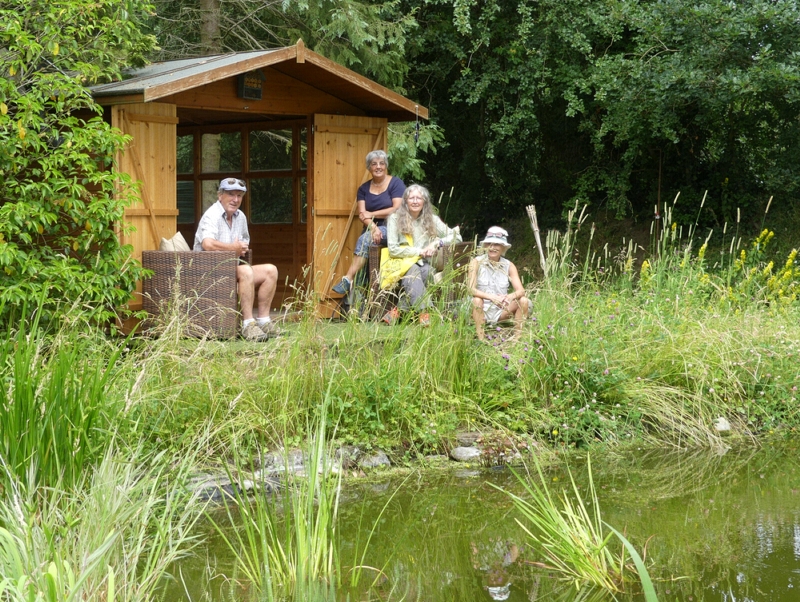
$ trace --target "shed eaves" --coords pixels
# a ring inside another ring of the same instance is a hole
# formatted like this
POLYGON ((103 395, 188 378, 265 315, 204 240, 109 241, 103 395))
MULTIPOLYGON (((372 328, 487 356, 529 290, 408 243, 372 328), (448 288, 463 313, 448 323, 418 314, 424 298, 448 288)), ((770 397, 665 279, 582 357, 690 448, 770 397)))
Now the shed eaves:
POLYGON ((394 121, 429 117, 427 109, 381 85, 305 48, 301 40, 294 46, 274 49, 233 53, 196 58, 161 62, 127 72, 124 80, 96 86, 90 89, 96 99, 111 99, 116 96, 141 95, 144 102, 153 101, 177 92, 200 87, 211 82, 231 77, 257 69, 271 67, 356 106, 361 107, 370 114, 383 115, 394 121))

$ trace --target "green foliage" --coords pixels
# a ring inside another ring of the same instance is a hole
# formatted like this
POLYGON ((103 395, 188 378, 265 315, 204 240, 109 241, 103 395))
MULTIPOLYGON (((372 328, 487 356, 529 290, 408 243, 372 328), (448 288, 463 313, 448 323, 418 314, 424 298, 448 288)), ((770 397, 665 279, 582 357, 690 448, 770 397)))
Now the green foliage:
POLYGON ((800 127, 795 117, 799 101, 797 3, 764 0, 730 3, 723 0, 654 2, 627 0, 612 3, 575 0, 493 0, 488 2, 439 0, 422 5, 417 19, 425 25, 409 45, 410 69, 407 88, 430 96, 432 113, 447 133, 451 153, 427 157, 436 189, 460 188, 459 209, 482 228, 499 207, 507 215, 536 200, 543 219, 553 221, 575 199, 603 205, 615 215, 648 213, 661 197, 671 197, 676 191, 709 192, 703 223, 729 221, 739 206, 749 217, 772 192, 796 198, 800 181, 797 170, 800 127))
POLYGON ((228 523, 224 525, 210 512, 208 518, 235 559, 236 567, 256 589, 261 600, 282 600, 333 599, 324 596, 324 592, 334 593, 343 581, 339 556, 339 540, 337 532, 339 502, 341 490, 341 471, 334 472, 330 445, 326 442, 327 428, 324 407, 305 450, 307 464, 304 476, 293 478, 288 468, 284 470, 282 504, 278 505, 270 492, 259 491, 261 484, 258 477, 247 474, 237 456, 236 470, 228 475, 233 483, 256 482, 256 494, 252 497, 234 485, 234 496, 222 498, 228 523))
POLYGON ((54 337, 47 336, 39 326, 37 318, 31 318, 30 328, 26 315, 17 331, 8 330, 0 344, 0 460, 5 470, 0 475, 0 483, 9 479, 34 486, 59 484, 69 488, 80 481, 84 472, 103 456, 109 443, 113 409, 106 397, 106 389, 111 385, 121 347, 111 348, 94 338, 92 326, 82 321, 73 324, 74 330, 65 330, 54 337))
POLYGON ((73 0, 50 2, 11 0, 0 8, 0 139, 0 277, 0 320, 8 319, 10 308, 45 296, 44 310, 52 313, 63 299, 78 300, 104 320, 127 300, 141 271, 130 259, 130 248, 120 246, 118 233, 125 207, 134 198, 130 180, 114 170, 114 158, 128 140, 105 123, 86 86, 118 76, 123 66, 140 60, 153 47, 154 38, 140 34, 137 23, 149 5, 136 2, 73 0))
POLYGON ((403 11, 398 0, 379 2, 356 0, 337 1, 325 0, 288 0, 267 3, 250 0, 236 0, 221 3, 211 12, 208 7, 192 6, 173 0, 155 0, 156 13, 149 23, 161 46, 160 59, 182 58, 222 52, 250 50, 292 45, 302 38, 308 48, 391 87, 400 89, 407 67, 404 57, 407 37, 417 28, 414 11, 403 11))
POLYGON ((145 454, 140 450, 123 450, 112 446, 97 463, 96 469, 68 487, 66 483, 54 483, 48 486, 21 483, 12 479, 0 493, 0 595, 5 602, 69 602, 75 600, 124 600, 143 602, 155 599, 173 563, 186 556, 197 543, 196 522, 203 512, 189 499, 185 485, 191 458, 185 455, 181 459, 145 454))
POLYGON ((541 550, 548 562, 548 568, 574 583, 577 589, 587 585, 597 587, 613 593, 621 591, 624 587, 625 569, 625 554, 612 551, 608 544, 613 534, 606 534, 605 524, 601 517, 599 504, 591 473, 591 465, 589 461, 589 500, 583 500, 571 472, 569 472, 571 492, 562 491, 560 496, 555 496, 551 491, 537 462, 535 466, 537 475, 527 478, 514 472, 524 489, 524 496, 506 491, 524 520, 516 519, 518 524, 532 542, 541 550))
POLYGON ((388 151, 390 158, 391 173, 401 178, 408 184, 412 182, 422 182, 425 178, 424 162, 422 153, 435 153, 446 146, 444 131, 435 124, 427 125, 420 121, 418 131, 414 122, 401 122, 389 125, 388 151))

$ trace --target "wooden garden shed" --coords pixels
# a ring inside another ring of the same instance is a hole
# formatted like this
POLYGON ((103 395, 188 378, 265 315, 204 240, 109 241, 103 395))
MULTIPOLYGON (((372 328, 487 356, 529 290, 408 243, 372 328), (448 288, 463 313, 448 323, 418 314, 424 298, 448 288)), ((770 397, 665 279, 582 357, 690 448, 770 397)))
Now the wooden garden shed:
POLYGON ((387 122, 427 119, 428 109, 310 50, 300 40, 295 46, 157 63, 128 73, 125 80, 93 87, 91 91, 111 124, 132 136, 132 142, 118 159, 120 169, 141 183, 141 203, 127 209, 126 218, 136 231, 122 235, 125 243, 132 244, 137 260, 144 250, 158 249, 161 238, 170 238, 179 230, 191 246, 200 216, 216 199, 216 188, 221 177, 234 176, 245 180, 249 189, 242 207, 248 218, 254 263, 275 263, 280 275, 275 305, 295 296, 300 288, 317 292, 323 315, 329 315, 334 305, 327 292, 348 267, 361 226, 354 214, 356 188, 369 177, 363 161, 368 151, 387 148, 387 122))

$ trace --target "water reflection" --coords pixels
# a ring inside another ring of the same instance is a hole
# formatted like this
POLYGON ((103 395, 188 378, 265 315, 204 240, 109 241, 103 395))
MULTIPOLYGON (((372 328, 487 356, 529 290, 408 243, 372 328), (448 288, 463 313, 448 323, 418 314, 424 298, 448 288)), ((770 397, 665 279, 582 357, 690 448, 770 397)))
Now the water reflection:
MULTIPOLYGON (((795 601, 800 597, 800 473, 796 449, 733 450, 725 454, 637 451, 593 456, 594 477, 605 521, 619 529, 640 549, 646 548, 647 560, 660 600, 724 602, 795 601)), ((413 475, 392 498, 401 481, 348 484, 346 500, 340 511, 340 560, 345 574, 363 565, 360 587, 323 595, 331 600, 461 602, 501 600, 517 601, 600 602, 614 599, 603 591, 578 591, 540 567, 544 556, 532 546, 516 522, 512 503, 488 482, 516 492, 519 488, 509 471, 463 471, 413 475), (374 524, 375 528, 366 557, 357 555, 374 524)), ((169 591, 169 600, 251 600, 246 584, 240 582, 223 550, 211 534, 206 556, 181 565, 186 585, 177 584, 169 591)), ((554 465, 545 475, 552 487, 569 483, 565 465, 554 465)), ((585 458, 572 457, 569 465, 581 488, 586 487, 585 458)), ((628 592, 620 600, 643 600, 637 592, 628 592)))

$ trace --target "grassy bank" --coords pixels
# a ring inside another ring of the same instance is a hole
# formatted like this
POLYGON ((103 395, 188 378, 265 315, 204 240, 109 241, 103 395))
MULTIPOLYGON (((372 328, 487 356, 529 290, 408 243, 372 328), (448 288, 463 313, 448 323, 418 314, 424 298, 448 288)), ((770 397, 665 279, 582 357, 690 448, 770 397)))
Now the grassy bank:
POLYGON ((510 331, 492 332, 487 345, 477 342, 464 310, 453 320, 452 307, 442 308, 429 329, 410 324, 388 327, 353 319, 339 325, 316 320, 307 311, 299 323, 287 325, 288 335, 261 345, 236 342, 181 340, 169 329, 157 340, 140 340, 118 367, 114 396, 125 399, 126 416, 136 425, 130 436, 144 436, 154 447, 193 447, 198 433, 215 432, 207 452, 215 456, 235 439, 245 445, 297 444, 305 438, 308 420, 330 390, 329 418, 342 442, 384 447, 400 458, 447 449, 459 429, 501 429, 551 445, 573 447, 631 441, 684 447, 725 445, 714 424, 723 417, 733 426, 729 437, 756 438, 779 429, 791 430, 800 425, 798 406, 800 335, 799 271, 795 251, 783 258, 770 255, 773 235, 767 230, 750 242, 728 237, 729 252, 710 267, 705 242, 683 234, 666 219, 654 237, 651 256, 637 265, 632 249, 616 255, 584 249, 576 265, 575 232, 581 217, 574 215, 570 233, 549 237, 548 277, 531 285, 532 315, 520 340, 508 340, 510 331))
POLYGON ((41 475, 77 480, 81 471, 72 466, 95 463, 112 437, 156 452, 190 450, 207 458, 226 457, 234 444, 246 448, 300 443, 327 392, 329 421, 341 442, 386 448, 400 458, 447 449, 460 429, 501 429, 548 444, 566 447, 639 441, 676 446, 715 446, 723 444, 714 422, 723 417, 732 425, 732 437, 756 438, 777 429, 794 430, 800 423, 797 401, 800 343, 800 270, 794 250, 786 258, 770 255, 774 235, 767 230, 750 242, 729 236, 726 255, 709 266, 707 244, 673 226, 667 213, 646 260, 634 263, 633 249, 614 255, 586 246, 576 262, 575 232, 582 225, 580 215, 572 215, 568 233, 548 236, 548 276, 529 285, 532 313, 520 339, 510 341, 507 329, 489 333, 488 343, 478 343, 466 312, 442 307, 429 329, 410 323, 390 327, 354 319, 339 323, 316 320, 311 311, 301 311, 299 322, 285 324, 286 335, 263 344, 182 338, 181 316, 174 316, 155 338, 108 339, 77 317, 61 333, 48 333, 33 317, 7 333, 1 349, 3 393, 3 456, 19 479, 33 458, 41 475))
POLYGON ((448 449, 460 430, 503 431, 502 439, 563 449, 636 444, 718 448, 738 439, 749 443, 776 432, 791 433, 800 426, 797 389, 800 384, 800 272, 794 250, 784 257, 771 253, 775 237, 767 230, 751 241, 730 235, 720 256, 709 262, 707 242, 673 226, 666 214, 645 261, 634 261, 634 247, 613 254, 590 246, 591 236, 575 237, 581 215, 572 215, 569 233, 549 236, 547 278, 529 283, 532 315, 519 340, 509 340, 510 331, 492 331, 487 343, 477 342, 466 312, 440 307, 428 329, 412 323, 389 327, 353 319, 339 323, 320 321, 304 310, 298 322, 285 325, 286 335, 263 344, 181 338, 181 315, 168 322, 156 338, 110 339, 76 315, 56 334, 39 325, 34 311, 0 339, 0 539, 0 562, 14 581, 0 583, 12 599, 63 599, 90 596, 149 599, 170 562, 192 548, 191 526, 201 512, 184 497, 184 475, 199 466, 281 445, 300 446, 312 433, 323 410, 338 442, 385 448, 397 462, 448 449), (714 424, 722 417, 732 426, 729 434, 720 434, 714 424))

